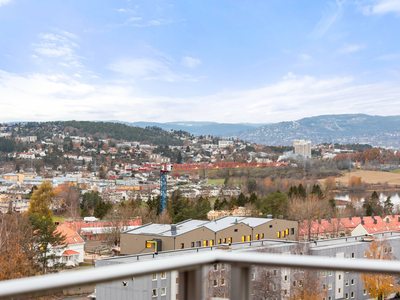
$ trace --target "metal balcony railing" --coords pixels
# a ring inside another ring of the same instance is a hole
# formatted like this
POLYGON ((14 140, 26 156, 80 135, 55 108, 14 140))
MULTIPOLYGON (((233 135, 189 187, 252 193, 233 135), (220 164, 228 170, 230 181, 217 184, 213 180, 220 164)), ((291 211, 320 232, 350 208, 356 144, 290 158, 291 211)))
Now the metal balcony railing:
POLYGON ((148 261, 114 265, 79 271, 79 277, 77 272, 54 274, 11 280, 0 282, 0 299, 11 298, 28 295, 33 295, 41 291, 54 291, 63 288, 76 287, 91 284, 119 280, 162 272, 175 270, 179 271, 179 300, 203 300, 203 281, 202 266, 218 263, 226 263, 231 265, 231 300, 251 300, 251 270, 252 266, 299 268, 321 270, 350 271, 365 273, 378 273, 394 275, 400 275, 400 261, 392 261, 357 259, 351 260, 310 256, 285 255, 247 252, 235 253, 220 251, 181 255, 177 257, 162 258, 148 261))

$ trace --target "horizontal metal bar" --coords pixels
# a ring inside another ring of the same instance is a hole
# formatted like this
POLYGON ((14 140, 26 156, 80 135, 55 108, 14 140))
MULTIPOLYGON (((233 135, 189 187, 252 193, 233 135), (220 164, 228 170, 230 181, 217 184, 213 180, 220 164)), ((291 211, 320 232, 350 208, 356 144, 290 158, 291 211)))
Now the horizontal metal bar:
POLYGON ((181 271, 192 270, 200 268, 204 265, 216 263, 226 263, 235 265, 248 266, 256 265, 260 266, 331 270, 353 271, 363 273, 383 273, 396 275, 400 275, 400 261, 394 261, 373 260, 361 259, 342 259, 310 256, 286 255, 248 252, 246 253, 232 253, 221 251, 213 251, 194 254, 183 255, 174 257, 160 258, 144 261, 100 267, 93 269, 74 272, 69 272, 17 279, 0 282, 0 298, 11 297, 33 294, 43 290, 52 290, 85 285, 142 276, 164 271, 176 270, 181 271))

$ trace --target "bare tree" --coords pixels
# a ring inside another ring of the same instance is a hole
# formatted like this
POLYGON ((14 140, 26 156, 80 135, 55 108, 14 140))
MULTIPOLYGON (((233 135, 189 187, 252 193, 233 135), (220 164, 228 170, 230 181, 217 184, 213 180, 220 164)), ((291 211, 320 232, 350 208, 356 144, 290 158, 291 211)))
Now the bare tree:
POLYGON ((70 184, 64 188, 60 191, 59 196, 63 199, 68 213, 71 218, 75 218, 79 216, 79 208, 81 200, 81 193, 79 189, 76 185, 70 184))
POLYGON ((230 266, 223 263, 218 264, 214 264, 211 266, 206 266, 205 287, 205 299, 208 300, 215 298, 230 298, 230 266))

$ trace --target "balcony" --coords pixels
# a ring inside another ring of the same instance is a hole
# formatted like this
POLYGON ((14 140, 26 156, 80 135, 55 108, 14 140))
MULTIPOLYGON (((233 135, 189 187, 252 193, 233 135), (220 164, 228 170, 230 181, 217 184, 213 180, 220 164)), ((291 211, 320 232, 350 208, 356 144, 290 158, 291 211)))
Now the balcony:
POLYGON ((251 270, 253 266, 277 267, 322 270, 345 271, 352 271, 362 273, 377 273, 393 275, 400 275, 400 261, 390 261, 359 259, 343 259, 309 256, 287 255, 248 252, 236 253, 221 251, 211 251, 184 255, 176 257, 163 258, 147 261, 103 267, 75 272, 55 274, 18 279, 0 282, 0 299, 10 299, 28 295, 32 296, 42 291, 55 291, 63 288, 76 287, 91 284, 120 280, 148 275, 165 271, 179 271, 179 300, 204 300, 203 282, 204 278, 203 266, 221 263, 229 264, 231 269, 230 300, 251 300, 251 270))

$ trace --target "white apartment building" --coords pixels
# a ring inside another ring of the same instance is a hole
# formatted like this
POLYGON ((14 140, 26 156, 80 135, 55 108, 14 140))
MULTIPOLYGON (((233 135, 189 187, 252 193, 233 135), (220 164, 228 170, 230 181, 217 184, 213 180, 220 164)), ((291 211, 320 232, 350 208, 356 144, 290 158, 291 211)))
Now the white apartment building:
POLYGON ((294 153, 296 155, 300 155, 304 157, 311 158, 311 141, 301 140, 295 140, 293 141, 294 153))

